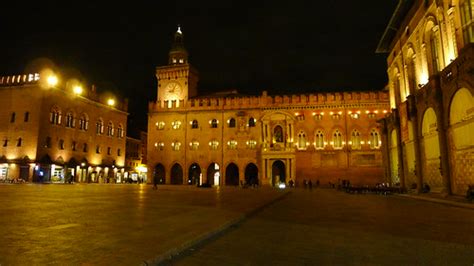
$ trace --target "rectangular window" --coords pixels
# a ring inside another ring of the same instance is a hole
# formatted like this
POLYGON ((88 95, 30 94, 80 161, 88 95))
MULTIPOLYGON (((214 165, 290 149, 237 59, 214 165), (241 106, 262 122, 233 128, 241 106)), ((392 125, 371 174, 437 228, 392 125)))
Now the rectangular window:
POLYGON ((24 117, 24 122, 28 122, 29 120, 29 112, 25 112, 24 117))
POLYGON ((118 149, 117 152, 117 156, 121 156, 121 149, 118 149))
POLYGON ((21 147, 22 145, 22 138, 18 138, 17 145, 17 147, 21 147))
POLYGON ((99 154, 100 154, 101 150, 99 145, 97 145, 96 148, 96 153, 99 154))
POLYGON ((59 142, 59 148, 62 150, 64 150, 64 140, 60 139, 59 142))
POLYGON ((108 147, 107 150, 107 155, 111 155, 111 147, 108 147))
POLYGON ((76 151, 76 143, 74 140, 72 143, 72 147, 71 147, 73 151, 76 151))
POLYGON ((7 147, 8 145, 8 139, 4 139, 3 147, 7 147))
POLYGON ((16 115, 14 111, 11 115, 10 123, 14 123, 15 121, 15 117, 16 115))
POLYGON ((84 153, 88 152, 88 145, 89 144, 85 143, 83 145, 83 152, 86 152, 84 153))

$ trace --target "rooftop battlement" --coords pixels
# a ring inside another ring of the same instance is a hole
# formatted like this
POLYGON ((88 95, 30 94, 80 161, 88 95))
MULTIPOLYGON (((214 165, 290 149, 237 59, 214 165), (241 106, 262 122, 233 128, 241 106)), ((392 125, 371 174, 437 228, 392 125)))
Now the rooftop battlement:
POLYGON ((164 111, 205 110, 247 109, 260 108, 273 108, 296 107, 304 107, 313 106, 316 108, 319 106, 368 104, 389 103, 389 93, 384 91, 364 92, 334 92, 328 93, 306 94, 282 95, 269 96, 265 90, 261 96, 238 96, 193 98, 186 101, 182 100, 176 101, 157 101, 149 103, 149 112, 164 111))

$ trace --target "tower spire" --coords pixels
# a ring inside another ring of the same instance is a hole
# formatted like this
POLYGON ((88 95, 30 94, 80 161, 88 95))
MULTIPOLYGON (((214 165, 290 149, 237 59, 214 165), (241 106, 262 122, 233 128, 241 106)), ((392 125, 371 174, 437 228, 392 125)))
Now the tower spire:
POLYGON ((171 49, 169 53, 169 63, 170 65, 179 64, 183 64, 188 63, 188 54, 184 46, 184 42, 183 33, 181 30, 181 27, 178 23, 177 30, 175 33, 171 49))

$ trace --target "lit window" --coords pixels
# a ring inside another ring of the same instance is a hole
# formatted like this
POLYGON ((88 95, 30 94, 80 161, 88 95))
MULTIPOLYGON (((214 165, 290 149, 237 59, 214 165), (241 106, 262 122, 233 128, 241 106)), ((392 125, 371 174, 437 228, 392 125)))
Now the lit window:
POLYGON ((351 135, 351 148, 355 150, 360 149, 361 149, 361 139, 360 132, 359 132, 356 130, 354 130, 351 135))
POLYGON ((104 130, 104 125, 102 120, 101 119, 97 121, 96 124, 96 134, 103 134, 104 130))
POLYGON ((218 126, 218 120, 217 119, 213 119, 210 121, 211 127, 212 128, 217 128, 218 126))
POLYGON ((193 120, 191 124, 191 128, 194 129, 200 128, 199 127, 199 125, 197 120, 193 120))
POLYGON ((257 145, 257 141, 255 140, 249 140, 248 142, 247 140, 247 144, 246 142, 248 148, 251 149, 255 149, 257 145))
POLYGON ((217 140, 213 140, 209 142, 209 145, 211 150, 217 150, 219 146, 219 142, 217 140))
POLYGON ((462 27, 464 39, 466 44, 469 43, 474 43, 474 2, 471 0, 465 0, 460 2, 461 15, 462 27))
POLYGON ((376 129, 372 129, 370 135, 370 139, 368 144, 369 144, 371 149, 376 149, 380 148, 381 144, 381 139, 379 134, 377 130, 376 129))
POLYGON ((61 111, 56 107, 55 107, 51 110, 50 115, 50 122, 51 124, 60 125, 61 123, 61 111))
POLYGON ((236 120, 234 118, 230 118, 228 124, 230 129, 231 128, 235 128, 236 126, 236 120))
POLYGON ((156 125, 156 129, 159 130, 164 130, 165 126, 165 122, 161 121, 159 122, 158 122, 154 125, 156 125))
POLYGON ((178 141, 176 141, 171 144, 173 152, 174 151, 179 151, 181 146, 181 143, 178 141))
POLYGON ((229 142, 228 140, 227 146, 228 144, 228 149, 232 149, 233 150, 237 148, 237 141, 235 140, 230 140, 229 142))
POLYGON ((337 129, 333 134, 332 145, 334 149, 342 149, 343 145, 342 136, 341 132, 337 129))
POLYGON ((190 142, 190 149, 193 150, 198 150, 199 146, 199 142, 196 140, 192 140, 194 141, 190 142))
POLYGON ((341 119, 341 115, 337 113, 333 114, 331 115, 333 116, 331 116, 333 120, 340 120, 341 119))
POLYGON ((314 117, 315 120, 318 121, 322 120, 323 118, 323 114, 315 114, 314 117))
POLYGON ((315 142, 314 144, 316 149, 324 149, 325 147, 324 133, 320 130, 319 129, 316 133, 315 138, 315 142))
POLYGON ((114 134, 114 130, 113 123, 111 122, 109 122, 107 128, 107 136, 113 136, 114 134))
POLYGON ((358 113, 351 113, 350 116, 351 119, 359 119, 360 118, 360 114, 358 113))
POLYGON ((124 136, 124 132, 123 127, 120 123, 117 128, 117 137, 119 138, 123 138, 124 136))
POLYGON ((88 126, 89 122, 86 114, 82 114, 80 118, 79 119, 79 129, 85 131, 87 131, 88 130, 88 126))
POLYGON ((372 112, 367 114, 369 119, 375 119, 376 118, 376 114, 372 112))
POLYGON ((248 122, 248 126, 251 127, 255 127, 256 125, 256 120, 252 117, 250 117, 248 122))
POLYGON ((180 129, 181 127, 181 121, 173 121, 171 124, 173 129, 180 129))
POLYGON ((306 135, 303 131, 301 131, 298 133, 297 148, 300 150, 305 150, 307 146, 306 135))
POLYGON ((181 64, 185 62, 184 61, 183 59, 179 59, 179 63, 181 64))
POLYGON ((175 65, 177 62, 176 58, 173 58, 172 61, 175 65))
POLYGON ((72 113, 67 113, 66 116, 66 121, 65 126, 69 128, 72 128, 73 126, 73 117, 72 113))

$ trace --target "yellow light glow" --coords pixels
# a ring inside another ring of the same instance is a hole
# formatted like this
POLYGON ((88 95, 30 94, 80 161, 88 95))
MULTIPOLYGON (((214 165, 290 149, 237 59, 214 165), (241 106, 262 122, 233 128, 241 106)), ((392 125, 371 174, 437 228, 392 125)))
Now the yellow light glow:
POLYGON ((81 86, 76 86, 73 88, 73 92, 77 95, 78 95, 82 94, 83 90, 81 86))
POLYGON ((369 114, 369 110, 365 110, 367 111, 364 113, 369 114))
POLYGON ((297 112, 295 112, 294 115, 297 116, 300 114, 297 112))
POLYGON ((330 115, 333 115, 333 112, 331 110, 330 115))
POLYGON ((352 111, 348 111, 348 114, 352 114, 352 111))
POLYGON ((316 114, 317 113, 313 112, 312 115, 315 116, 316 114))
POLYGON ((49 86, 56 86, 58 83, 58 78, 56 76, 52 75, 50 75, 49 77, 48 75, 47 82, 49 86))
POLYGON ((111 98, 109 98, 107 102, 108 105, 110 106, 114 106, 115 104, 115 100, 111 98))
POLYGON ((387 112, 387 110, 383 110, 383 113, 386 114, 387 112))
POLYGON ((324 115, 324 112, 321 112, 320 115, 324 115))

